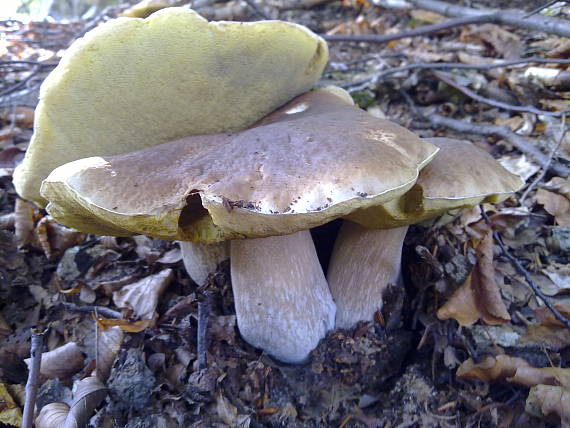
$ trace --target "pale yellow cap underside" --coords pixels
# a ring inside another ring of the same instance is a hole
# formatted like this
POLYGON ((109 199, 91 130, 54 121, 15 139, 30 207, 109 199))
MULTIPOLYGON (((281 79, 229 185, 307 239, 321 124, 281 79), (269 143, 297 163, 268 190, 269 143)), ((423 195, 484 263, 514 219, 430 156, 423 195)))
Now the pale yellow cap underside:
POLYGON ((328 58, 326 42, 303 26, 280 21, 263 21, 251 23, 227 22, 209 22, 187 8, 168 8, 155 13, 146 19, 128 18, 115 19, 89 32, 70 47, 59 64, 42 85, 34 126, 34 134, 23 163, 15 170, 14 183, 20 196, 42 204, 46 202, 39 194, 41 182, 55 167, 71 161, 91 156, 106 156, 134 151, 191 135, 240 130, 245 128, 294 97, 310 89, 321 75, 328 58))

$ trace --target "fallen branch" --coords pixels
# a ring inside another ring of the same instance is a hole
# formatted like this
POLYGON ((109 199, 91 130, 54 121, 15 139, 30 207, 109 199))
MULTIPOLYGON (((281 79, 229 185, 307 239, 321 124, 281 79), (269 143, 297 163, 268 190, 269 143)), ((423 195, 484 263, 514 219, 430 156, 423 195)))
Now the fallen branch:
POLYGON ((510 111, 523 112, 554 117, 560 117, 565 116, 568 112, 555 112, 542 110, 530 105, 524 106, 520 106, 509 104, 496 100, 491 99, 480 95, 468 88, 459 84, 446 74, 437 71, 433 71, 433 75, 438 79, 459 91, 470 98, 482 103, 505 110, 510 111))
MULTIPOLYGON (((570 64, 570 60, 560 59, 530 58, 525 58, 507 61, 498 61, 494 63, 474 65, 461 63, 415 63, 387 69, 378 73, 372 77, 368 79, 344 85, 341 86, 346 89, 350 88, 350 92, 356 92, 370 86, 376 86, 381 80, 390 75, 406 71, 417 69, 425 70, 446 69, 454 69, 487 70, 498 68, 503 68, 512 67, 517 65, 534 63, 539 64, 570 64)), ((341 70, 334 72, 343 72, 341 70)))
POLYGON ((210 292, 206 290, 197 291, 198 299, 198 317, 197 340, 197 369, 200 370, 207 368, 207 329, 210 310, 210 292))
POLYGON ((396 40, 432 34, 445 30, 466 25, 490 23, 500 25, 507 25, 530 30, 549 33, 564 37, 570 37, 570 22, 561 19, 544 17, 540 15, 528 17, 522 12, 516 10, 474 9, 434 0, 409 0, 409 2, 418 8, 453 17, 435 24, 426 25, 410 30, 394 34, 384 35, 373 34, 369 35, 321 35, 326 40, 332 42, 338 41, 351 42, 386 43, 396 40))
POLYGON ((62 308, 73 312, 88 313, 96 313, 105 317, 112 319, 122 319, 122 313, 106 307, 101 306, 85 305, 80 306, 72 303, 64 302, 60 302, 55 305, 55 309, 62 308))
POLYGON ((25 389, 25 399, 22 423, 22 428, 32 428, 34 417, 36 399, 39 387, 43 342, 43 336, 44 332, 39 332, 33 329, 31 337, 31 347, 30 351, 31 361, 28 377, 25 389))
POLYGON ((514 9, 505 10, 491 9, 475 9, 445 2, 437 0, 408 0, 408 2, 418 8, 452 17, 466 17, 487 16, 489 20, 486 22, 502 25, 506 25, 539 32, 544 32, 557 35, 563 37, 570 37, 570 22, 557 18, 545 17, 541 15, 526 17, 526 12, 514 9))
MULTIPOLYGON (((532 290, 535 295, 541 299, 557 320, 561 322, 566 328, 570 330, 570 320, 560 313, 550 301, 546 295, 541 291, 539 286, 534 281, 526 269, 522 265, 508 250, 502 239, 501 235, 497 232, 493 231, 493 237, 495 241, 499 246, 503 255, 509 260, 517 272, 524 277, 525 280, 532 290)), ((492 224, 481 204, 479 207, 483 218, 488 225, 492 224)))

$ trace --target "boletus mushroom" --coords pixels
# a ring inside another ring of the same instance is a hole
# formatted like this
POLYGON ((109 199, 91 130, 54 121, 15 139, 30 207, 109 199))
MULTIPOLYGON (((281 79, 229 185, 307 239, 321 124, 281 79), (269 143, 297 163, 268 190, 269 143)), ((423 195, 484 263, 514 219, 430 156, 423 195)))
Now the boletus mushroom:
POLYGON ((126 154, 86 158, 65 164, 55 169, 42 184, 41 196, 50 202, 46 209, 57 221, 82 231, 122 236, 142 234, 164 239, 209 243, 231 240, 231 271, 238 326, 244 339, 280 360, 293 363, 301 362, 334 325, 335 308, 308 229, 360 210, 366 210, 403 195, 413 187, 420 171, 436 154, 438 148, 396 124, 376 118, 354 106, 345 91, 333 88, 316 90, 298 97, 245 131, 194 136, 126 154))
POLYGON ((359 321, 373 319, 374 313, 382 308, 384 294, 389 284, 400 285, 402 244, 409 226, 440 215, 450 210, 469 207, 485 202, 497 203, 505 199, 512 193, 520 189, 524 183, 520 177, 507 171, 491 155, 469 142, 446 138, 427 138, 426 140, 440 148, 438 154, 420 173, 418 180, 408 192, 381 205, 356 211, 346 216, 336 240, 327 275, 327 280, 337 307, 336 328, 351 328, 359 321))

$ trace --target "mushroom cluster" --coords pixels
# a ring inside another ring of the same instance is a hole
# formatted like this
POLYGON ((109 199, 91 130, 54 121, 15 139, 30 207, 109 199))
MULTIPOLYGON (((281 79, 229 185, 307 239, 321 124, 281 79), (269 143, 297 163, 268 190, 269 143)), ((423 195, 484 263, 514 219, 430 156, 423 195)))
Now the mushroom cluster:
POLYGON ((317 36, 297 25, 274 21, 240 25, 236 23, 208 23, 190 10, 175 8, 159 11, 146 19, 122 19, 102 26, 73 47, 43 86, 33 141, 15 180, 20 195, 47 204, 47 210, 57 221, 82 231, 105 235, 127 236, 138 234, 182 242, 185 267, 198 284, 229 254, 238 327, 245 340, 280 360, 291 363, 303 362, 329 330, 369 319, 381 306, 385 287, 399 281, 402 242, 408 225, 453 209, 502 198, 521 187, 520 179, 504 170, 493 158, 470 144, 442 139, 423 140, 396 124, 373 117, 355 106, 347 92, 335 87, 309 91, 319 77, 327 60, 327 45, 317 36), (346 219, 336 242, 326 278, 321 268, 309 230, 339 218, 346 219), (169 43, 176 45, 173 52, 159 55, 170 63, 156 62, 157 51, 169 43), (470 169, 460 166, 470 161, 470 169))

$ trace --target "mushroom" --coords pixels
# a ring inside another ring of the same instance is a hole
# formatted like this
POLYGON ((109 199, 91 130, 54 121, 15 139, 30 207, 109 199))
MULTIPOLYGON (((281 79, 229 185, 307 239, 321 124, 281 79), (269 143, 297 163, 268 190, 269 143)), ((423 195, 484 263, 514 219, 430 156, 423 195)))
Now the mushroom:
POLYGON ((402 195, 414 185, 420 169, 432 159, 438 149, 400 126, 374 117, 354 106, 347 93, 334 87, 306 93, 259 121, 254 127, 240 132, 194 136, 130 153, 81 159, 56 168, 42 184, 41 195, 50 202, 46 209, 57 221, 83 231, 124 236, 138 233, 164 239, 209 243, 231 240, 231 270, 238 325, 243 338, 283 362, 300 363, 334 325, 335 308, 308 229, 348 215, 354 211, 370 208, 402 195))
POLYGON ((90 31, 71 45, 58 65, 42 84, 34 125, 34 133, 23 163, 15 171, 14 184, 20 196, 43 205, 47 202, 39 194, 41 182, 55 167, 74 160, 96 155, 103 156, 130 152, 192 135, 242 130, 298 95, 311 89, 322 73, 328 58, 328 50, 325 41, 303 26, 283 21, 235 22, 209 22, 192 10, 185 8, 166 8, 146 18, 121 18, 110 21, 90 31))
POLYGON ((390 284, 396 285, 401 283, 401 255, 403 242, 408 226, 440 215, 450 210, 472 206, 485 202, 500 202, 519 189, 524 183, 520 177, 507 171, 489 154, 466 141, 444 138, 430 138, 424 139, 440 148, 439 154, 421 171, 417 182, 408 192, 381 205, 357 211, 348 215, 336 239, 327 274, 330 289, 337 306, 336 328, 351 328, 359 321, 373 319, 374 313, 382 308, 384 292, 390 284))

